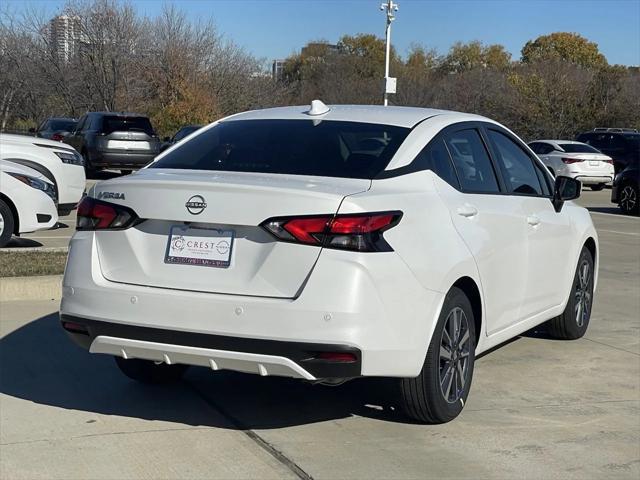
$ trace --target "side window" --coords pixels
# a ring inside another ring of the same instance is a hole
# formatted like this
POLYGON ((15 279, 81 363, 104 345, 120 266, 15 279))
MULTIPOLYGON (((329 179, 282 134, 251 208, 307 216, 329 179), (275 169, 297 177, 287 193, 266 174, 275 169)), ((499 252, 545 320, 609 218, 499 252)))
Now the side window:
POLYGON ((464 191, 480 193, 496 193, 500 191, 494 170, 488 154, 480 136, 476 129, 468 129, 451 133, 445 137, 445 143, 453 161, 461 187, 464 191))
POLYGON ((453 188, 459 189, 459 183, 446 146, 440 137, 430 142, 420 153, 415 161, 419 163, 420 167, 431 170, 443 180, 450 184, 453 188))
POLYGON ((553 184, 551 180, 549 171, 545 167, 541 165, 537 162, 534 162, 534 164, 538 178, 542 188, 542 193, 544 196, 551 197, 552 195, 553 184))
POLYGON ((535 143, 530 143, 529 146, 535 154, 540 154, 542 153, 541 149, 543 144, 542 144, 538 142, 533 142, 535 143))
POLYGON ((544 154, 546 154, 551 153, 554 149, 555 148, 551 145, 547 143, 541 143, 539 149, 540 150, 535 153, 544 154))
POLYGON ((502 133, 495 130, 489 129, 488 132, 489 137, 494 146, 497 156, 497 160, 502 170, 508 188, 511 193, 530 195, 542 195, 543 193, 539 178, 536 172, 532 158, 517 144, 507 136, 502 133))

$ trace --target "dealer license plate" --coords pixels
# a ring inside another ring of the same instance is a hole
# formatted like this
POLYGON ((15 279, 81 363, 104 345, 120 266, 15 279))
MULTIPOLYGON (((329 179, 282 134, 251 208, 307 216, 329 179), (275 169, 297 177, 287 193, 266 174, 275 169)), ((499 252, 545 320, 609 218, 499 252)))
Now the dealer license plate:
POLYGON ((235 233, 233 230, 223 230, 204 228, 195 228, 180 225, 171 227, 165 257, 165 263, 215 267, 226 268, 230 266, 231 257, 235 233))

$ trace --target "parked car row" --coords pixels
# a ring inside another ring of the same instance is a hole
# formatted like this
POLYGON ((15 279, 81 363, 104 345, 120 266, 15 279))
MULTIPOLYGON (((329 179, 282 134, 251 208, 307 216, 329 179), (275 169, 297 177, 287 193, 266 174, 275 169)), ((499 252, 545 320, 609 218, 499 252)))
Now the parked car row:
POLYGON ((59 216, 68 215, 77 205, 85 191, 86 181, 83 160, 79 153, 67 145, 44 138, 5 134, 0 134, 0 169, 1 173, 0 194, 0 247, 5 246, 14 235, 50 228, 56 224, 59 216))
POLYGON ((640 189, 638 179, 638 169, 640 162, 640 134, 636 129, 622 128, 596 128, 592 131, 579 134, 576 141, 566 140, 538 140, 530 142, 529 146, 538 156, 554 176, 567 176, 580 180, 582 184, 588 186, 593 190, 601 190, 608 184, 612 184, 611 200, 626 214, 639 214, 638 193, 640 189))

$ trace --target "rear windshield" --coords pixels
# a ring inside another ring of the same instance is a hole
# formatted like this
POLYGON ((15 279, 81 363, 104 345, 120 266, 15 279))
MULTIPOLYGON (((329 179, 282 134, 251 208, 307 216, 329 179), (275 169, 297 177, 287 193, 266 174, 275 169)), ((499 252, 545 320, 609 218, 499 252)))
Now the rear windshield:
POLYGON ((115 131, 133 131, 144 132, 150 135, 154 134, 152 126, 148 118, 144 117, 122 116, 104 116, 102 119, 102 127, 101 131, 106 134, 109 134, 115 131))
POLYGON ((632 146, 636 149, 640 148, 640 134, 634 133, 630 133, 632 134, 624 134, 623 136, 630 142, 632 146))
POLYGON ((159 168, 249 172, 372 179, 385 169, 390 160, 411 129, 393 126, 352 122, 300 120, 238 120, 220 123, 183 144, 154 163, 149 167, 159 168))
POLYGON ((583 144, 578 144, 564 143, 559 145, 565 152, 570 153, 601 153, 600 151, 593 147, 589 145, 583 144))
POLYGON ((50 120, 48 124, 48 129, 54 131, 65 131, 70 132, 74 131, 77 121, 71 120, 50 120))

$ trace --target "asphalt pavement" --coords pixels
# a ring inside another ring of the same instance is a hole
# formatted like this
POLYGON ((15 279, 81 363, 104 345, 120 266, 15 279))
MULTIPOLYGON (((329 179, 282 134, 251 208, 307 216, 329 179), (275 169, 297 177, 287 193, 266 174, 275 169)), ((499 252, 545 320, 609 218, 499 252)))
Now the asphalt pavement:
POLYGON ((372 478, 639 479, 640 473, 640 219, 622 216, 608 205, 608 192, 586 192, 580 201, 590 207, 599 234, 601 254, 600 279, 590 327, 584 339, 566 342, 549 339, 542 330, 528 333, 477 359, 469 401, 460 417, 447 425, 427 426, 410 423, 394 406, 394 382, 381 379, 356 380, 339 387, 314 386, 298 381, 192 368, 182 383, 165 387, 139 385, 120 375, 111 357, 89 354, 72 344, 58 326, 56 302, 0 302, 0 479, 237 478, 367 479, 372 478))

